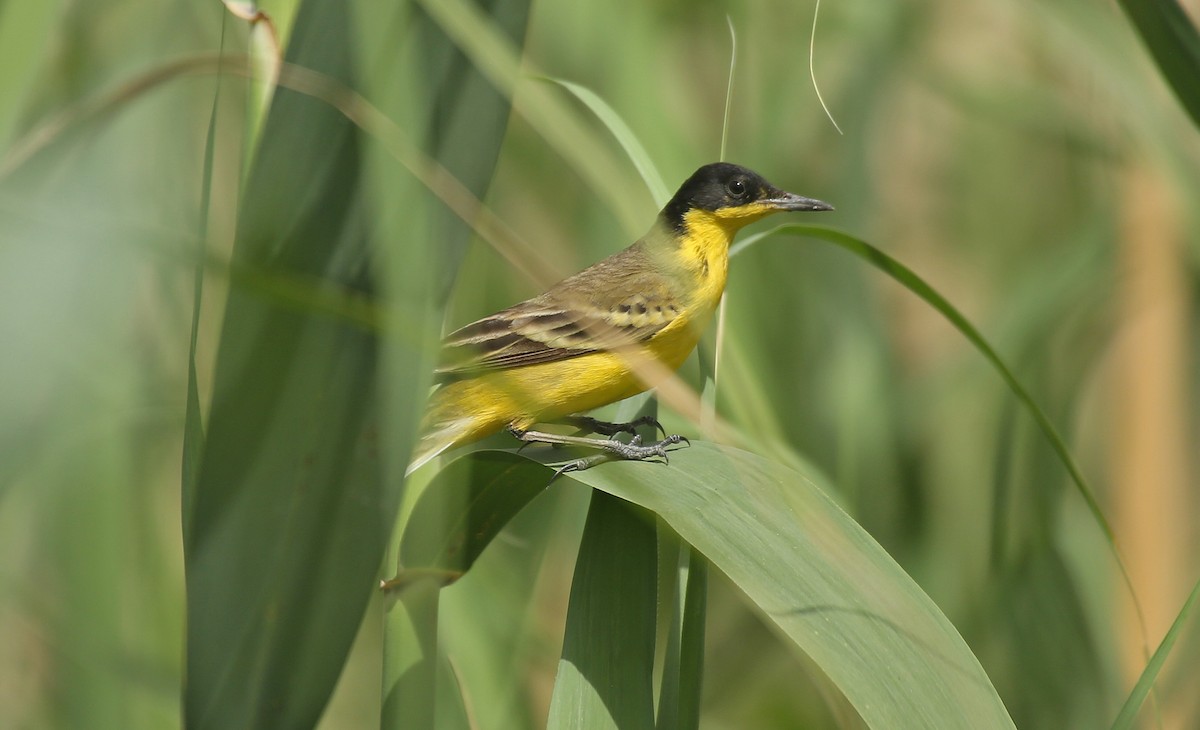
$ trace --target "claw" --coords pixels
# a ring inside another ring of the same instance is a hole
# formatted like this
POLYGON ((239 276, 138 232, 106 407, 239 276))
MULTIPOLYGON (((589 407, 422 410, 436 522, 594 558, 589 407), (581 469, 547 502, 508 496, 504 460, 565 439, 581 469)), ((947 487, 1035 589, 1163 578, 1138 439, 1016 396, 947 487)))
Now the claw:
POLYGON ((582 460, 577 460, 563 465, 556 470, 547 484, 547 486, 552 483, 558 478, 565 473, 582 470, 587 467, 579 465, 582 460))
POLYGON ((661 423, 656 419, 648 416, 644 416, 635 421, 630 425, 651 425, 655 428, 656 433, 660 433, 665 437, 667 436, 667 432, 661 423))
POLYGON ((556 469, 547 485, 551 484, 560 476, 566 473, 583 471, 598 463, 606 460, 607 454, 602 453, 591 456, 578 459, 567 463, 556 469))

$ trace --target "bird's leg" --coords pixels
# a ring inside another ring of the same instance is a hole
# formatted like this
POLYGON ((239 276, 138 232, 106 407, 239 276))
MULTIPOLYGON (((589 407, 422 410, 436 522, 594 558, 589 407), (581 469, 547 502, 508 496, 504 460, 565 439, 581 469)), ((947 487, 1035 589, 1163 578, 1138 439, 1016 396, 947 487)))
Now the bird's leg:
MULTIPOLYGON (((660 441, 646 445, 642 445, 640 436, 635 435, 633 439, 627 443, 613 439, 593 438, 565 435, 527 430, 510 425, 509 430, 516 438, 525 443, 543 443, 586 447, 597 449, 604 453, 595 455, 601 457, 609 455, 628 460, 645 460, 655 457, 661 457, 665 462, 669 462, 667 447, 683 443, 691 444, 685 437, 678 435, 670 435, 660 441)), ((587 457, 570 463, 558 471, 580 471, 593 465, 604 458, 587 457)))
POLYGON ((599 434, 611 437, 621 433, 626 433, 634 436, 638 435, 636 429, 641 426, 652 426, 665 437, 667 433, 661 423, 651 416, 645 416, 623 423, 602 421, 588 416, 570 416, 559 420, 563 423, 576 427, 582 432, 599 434))

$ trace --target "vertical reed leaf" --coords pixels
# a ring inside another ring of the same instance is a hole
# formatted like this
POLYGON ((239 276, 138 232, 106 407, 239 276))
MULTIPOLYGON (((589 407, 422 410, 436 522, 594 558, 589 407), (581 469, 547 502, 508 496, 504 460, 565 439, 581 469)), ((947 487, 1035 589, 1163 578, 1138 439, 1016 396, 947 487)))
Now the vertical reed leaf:
MULTIPOLYGON (((194 495, 183 521, 191 527, 185 550, 188 619, 184 719, 189 728, 257 728, 313 726, 332 691, 370 595, 387 534, 379 443, 376 379, 379 349, 373 331, 236 284, 230 288, 218 352, 208 430, 194 495)), ((281 88, 270 110, 241 204, 233 266, 284 275, 364 294, 374 290, 360 191, 360 133, 340 113, 318 101, 281 88)), ((353 86, 349 19, 342 3, 311 0, 299 9, 286 60, 318 70, 353 86)))

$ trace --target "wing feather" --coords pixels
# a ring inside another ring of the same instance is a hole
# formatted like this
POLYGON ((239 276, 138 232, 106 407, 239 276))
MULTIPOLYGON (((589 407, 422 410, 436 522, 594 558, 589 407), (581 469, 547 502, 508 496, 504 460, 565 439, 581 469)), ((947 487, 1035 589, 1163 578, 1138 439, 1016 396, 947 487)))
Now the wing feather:
POLYGON ((544 294, 467 325, 450 334, 443 343, 442 362, 436 373, 442 378, 463 377, 483 370, 508 368, 559 361, 598 351, 610 350, 647 341, 678 318, 682 311, 671 278, 646 265, 646 254, 636 245, 563 281, 544 294))

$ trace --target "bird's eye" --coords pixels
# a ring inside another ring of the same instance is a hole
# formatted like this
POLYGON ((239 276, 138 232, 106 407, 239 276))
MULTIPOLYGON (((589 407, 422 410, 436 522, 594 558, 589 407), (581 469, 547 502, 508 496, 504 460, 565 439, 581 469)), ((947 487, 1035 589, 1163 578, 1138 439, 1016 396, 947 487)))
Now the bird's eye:
POLYGON ((734 179, 727 183, 727 190, 731 196, 739 198, 745 196, 747 189, 745 182, 739 179, 734 179))

